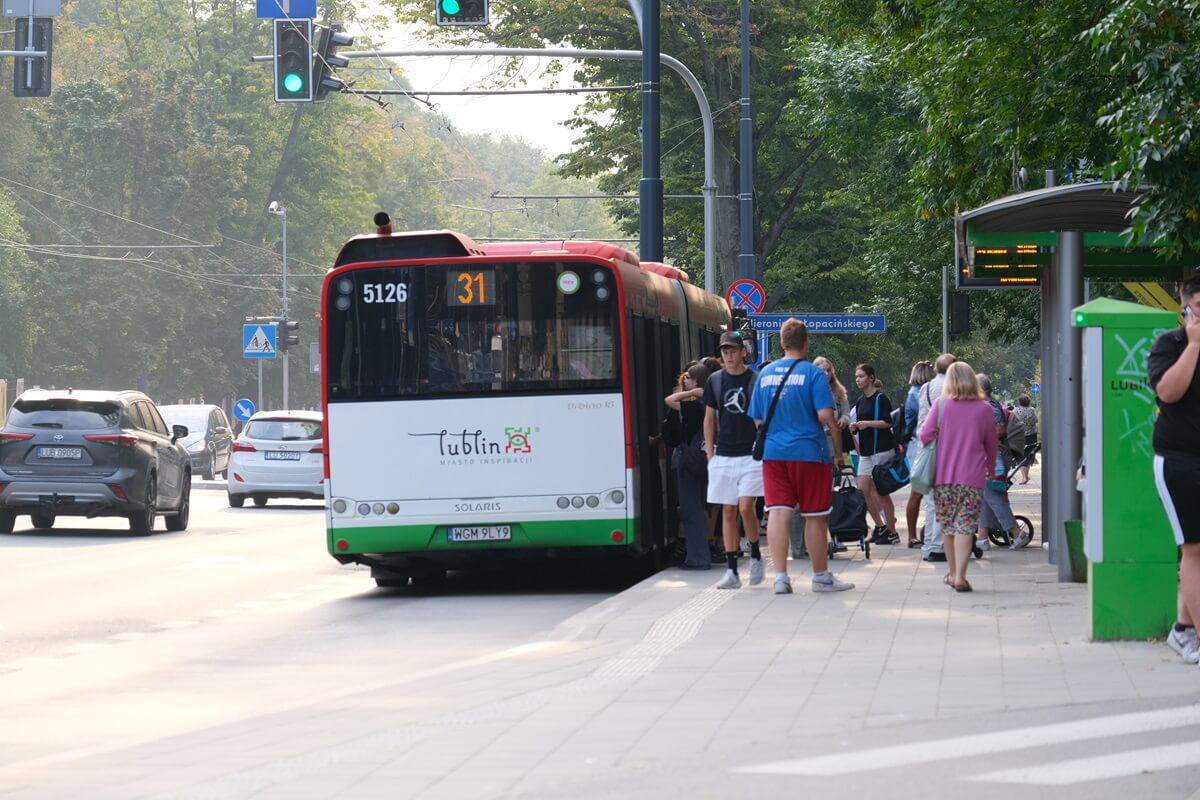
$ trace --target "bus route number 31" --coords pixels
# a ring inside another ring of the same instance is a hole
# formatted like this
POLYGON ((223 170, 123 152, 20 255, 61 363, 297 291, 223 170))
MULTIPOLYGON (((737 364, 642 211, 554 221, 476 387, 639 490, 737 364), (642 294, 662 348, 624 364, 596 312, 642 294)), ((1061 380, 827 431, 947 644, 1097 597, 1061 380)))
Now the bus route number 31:
POLYGON ((363 285, 363 302, 369 304, 380 304, 403 303, 407 301, 408 294, 407 283, 368 283, 363 285))

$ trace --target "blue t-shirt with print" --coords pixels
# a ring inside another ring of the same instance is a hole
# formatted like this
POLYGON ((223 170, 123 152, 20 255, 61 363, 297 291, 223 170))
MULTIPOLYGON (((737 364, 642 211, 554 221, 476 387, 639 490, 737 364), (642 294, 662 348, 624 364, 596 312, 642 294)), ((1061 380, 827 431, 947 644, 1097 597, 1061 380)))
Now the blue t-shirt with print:
MULTIPOLYGON (((802 359, 788 376, 768 430, 763 459, 832 463, 825 432, 817 416, 818 411, 823 408, 835 409, 835 405, 828 378, 822 369, 802 359)), ((751 398, 749 417, 759 421, 765 421, 771 403, 784 375, 796 360, 785 358, 773 362, 763 369, 751 398)))

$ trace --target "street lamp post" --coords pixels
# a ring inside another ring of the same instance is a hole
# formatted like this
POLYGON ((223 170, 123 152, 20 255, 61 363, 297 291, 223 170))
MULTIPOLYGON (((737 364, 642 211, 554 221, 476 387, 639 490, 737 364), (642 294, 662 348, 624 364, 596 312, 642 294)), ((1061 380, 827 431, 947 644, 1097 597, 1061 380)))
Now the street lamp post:
POLYGON ((268 212, 281 217, 282 225, 282 299, 281 318, 283 323, 282 330, 277 329, 277 349, 282 349, 282 373, 283 409, 289 409, 289 357, 286 345, 282 348, 278 348, 281 334, 285 340, 288 333, 286 323, 289 318, 287 275, 287 208, 277 201, 272 201, 268 207, 268 212))

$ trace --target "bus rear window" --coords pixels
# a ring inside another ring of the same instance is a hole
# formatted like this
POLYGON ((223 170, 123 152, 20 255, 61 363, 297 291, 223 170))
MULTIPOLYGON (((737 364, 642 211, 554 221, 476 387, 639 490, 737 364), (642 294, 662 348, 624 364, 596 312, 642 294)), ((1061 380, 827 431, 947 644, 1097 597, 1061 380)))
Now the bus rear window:
POLYGON ((332 281, 325 310, 329 401, 438 396, 468 396, 492 392, 533 392, 619 389, 618 316, 615 277, 607 266, 567 262, 475 263, 350 270, 332 281))

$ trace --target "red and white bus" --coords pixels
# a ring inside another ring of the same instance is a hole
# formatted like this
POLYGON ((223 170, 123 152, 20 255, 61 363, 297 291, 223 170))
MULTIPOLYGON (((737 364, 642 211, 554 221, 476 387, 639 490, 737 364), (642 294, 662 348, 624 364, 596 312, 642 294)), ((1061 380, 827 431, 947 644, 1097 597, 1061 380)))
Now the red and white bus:
POLYGON ((379 214, 377 234, 354 237, 342 249, 322 291, 322 372, 327 451, 325 458, 328 549, 337 561, 369 565, 380 586, 438 585, 448 570, 491 564, 511 558, 566 550, 658 558, 676 537, 667 524, 671 504, 662 449, 650 443, 664 416, 663 401, 685 362, 717 351, 718 337, 731 321, 726 301, 691 284, 683 273, 667 265, 641 265, 634 254, 608 243, 571 241, 481 244, 451 230, 392 233, 386 214, 379 214))

